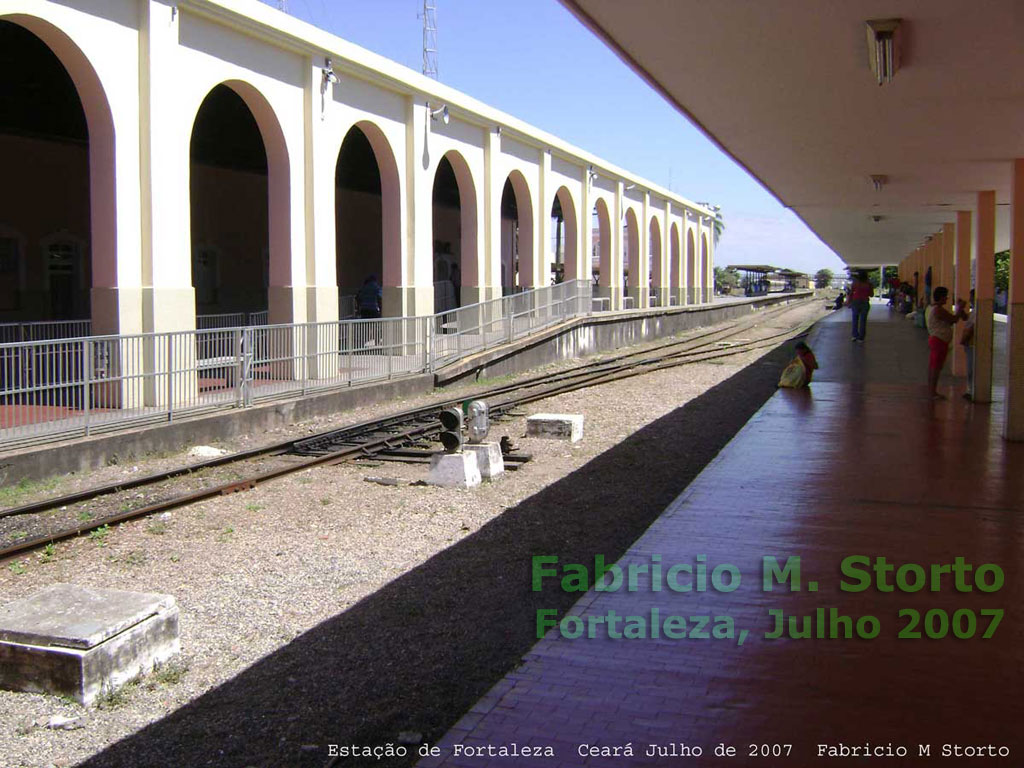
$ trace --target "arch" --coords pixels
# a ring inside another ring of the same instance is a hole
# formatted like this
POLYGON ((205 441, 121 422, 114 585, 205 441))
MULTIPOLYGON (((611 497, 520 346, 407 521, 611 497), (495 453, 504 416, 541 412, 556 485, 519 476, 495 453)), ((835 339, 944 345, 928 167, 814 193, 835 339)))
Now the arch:
POLYGON ((708 250, 708 242, 706 233, 702 233, 701 238, 701 262, 702 278, 701 282, 702 288, 701 301, 708 301, 711 299, 712 287, 710 257, 708 250))
MULTIPOLYGON (((363 120, 351 125, 344 135, 336 155, 334 180, 335 242, 336 283, 340 294, 354 296, 369 275, 374 275, 383 287, 382 315, 395 317, 401 310, 392 304, 398 292, 385 289, 399 287, 402 283, 400 184, 394 153, 383 131, 371 121, 363 120)), ((354 308, 350 306, 339 306, 340 313, 348 315, 354 308)))
POLYGON ((649 259, 648 263, 649 283, 656 296, 657 306, 664 306, 668 305, 667 293, 665 289, 661 229, 660 222, 657 216, 652 216, 649 223, 649 259))
POLYGON ((686 303, 691 304, 696 302, 696 266, 695 243, 692 229, 687 228, 687 261, 685 282, 686 296, 686 303))
MULTIPOLYGON (((118 287, 117 208, 115 177, 115 133, 112 110, 104 87, 95 69, 84 52, 67 33, 44 19, 27 14, 0 14, 0 33, 32 46, 33 39, 45 47, 70 81, 84 117, 84 131, 87 148, 83 154, 85 169, 82 187, 87 187, 85 210, 81 211, 81 222, 49 221, 42 225, 88 230, 84 237, 82 260, 84 282, 76 311, 91 315, 101 309, 92 305, 90 289, 118 287)), ((94 317, 93 329, 99 332, 115 332, 120 330, 116 312, 110 317, 94 317)), ((47 197, 41 209, 64 214, 67 203, 53 199, 53 187, 39 191, 47 197)), ((27 194, 33 184, 19 182, 7 184, 9 189, 18 191, 20 205, 32 204, 27 194)), ((42 297, 33 311, 49 312, 51 302, 42 297)), ((62 178, 61 191, 74 186, 71 178, 62 178)), ((28 258, 35 249, 27 246, 20 253, 20 259, 28 258)), ((46 286, 46 274, 36 278, 36 286, 46 286)), ((52 319, 48 317, 23 315, 21 319, 52 319)), ((38 76, 38 69, 20 69, 38 76)), ((12 206, 4 205, 6 215, 11 215, 12 206)), ((61 99, 51 99, 48 104, 56 106, 61 99)), ((31 240, 41 237, 42 233, 33 233, 31 240)), ((12 173, 11 164, 6 164, 8 174, 12 173)), ((51 167, 55 158, 47 158, 51 167)))
MULTIPOLYGON (((455 306, 460 306, 466 303, 474 303, 480 292, 480 270, 478 246, 478 220, 476 187, 467 161, 461 153, 453 149, 443 155, 437 166, 433 185, 432 242, 436 243, 440 240, 438 207, 444 204, 446 192, 438 186, 444 183, 444 177, 449 174, 454 180, 453 189, 446 193, 454 199, 448 200, 459 207, 457 260, 451 260, 452 265, 458 265, 460 274, 454 278, 450 271, 440 278, 448 279, 452 286, 455 306), (467 302, 470 292, 474 299, 467 302), (470 290, 464 292, 464 287, 470 290)), ((435 293, 435 312, 446 308, 439 304, 435 293)), ((435 280, 439 279, 435 264, 435 280)))
POLYGON ((605 297, 611 297, 612 273, 612 242, 611 219, 606 201, 599 197, 595 204, 592 216, 597 218, 597 226, 598 242, 591 259, 592 269, 596 260, 598 295, 605 297))
POLYGON ((572 196, 567 187, 563 185, 557 190, 552 207, 552 215, 554 219, 556 208, 560 215, 556 230, 554 261, 558 262, 559 249, 562 254, 560 280, 573 280, 580 279, 580 263, 578 245, 578 223, 575 205, 572 196))
POLYGON ((206 313, 251 312, 269 309, 270 323, 294 322, 293 302, 285 298, 293 285, 291 256, 290 163, 282 128, 268 100, 252 85, 242 80, 226 80, 209 89, 196 111, 190 138, 189 186, 190 190, 190 230, 192 257, 192 283, 196 290, 197 310, 206 313), (223 274, 229 276, 213 289, 196 282, 223 274), (223 254, 216 264, 199 264, 216 251, 223 254), (229 133, 223 127, 229 120, 235 130, 229 133))
POLYGON ((502 285, 504 294, 530 288, 535 286, 534 261, 534 230, 532 198, 527 181, 520 171, 514 169, 506 179, 502 197, 502 269, 502 285))
POLYGON ((640 261, 640 231, 636 214, 632 207, 626 207, 623 247, 623 275, 624 295, 633 297, 633 307, 638 308, 643 305, 640 299, 641 279, 642 271, 640 261))
MULTIPOLYGON (((382 283, 385 289, 399 287, 403 282, 403 275, 401 253, 401 217, 400 184, 398 166, 393 149, 382 129, 371 121, 363 120, 352 126, 361 130, 368 140, 373 151, 380 177, 382 216, 381 224, 383 269, 382 270, 382 283)), ((384 316, 394 316, 399 313, 391 306, 386 289, 383 310, 384 316)))
POLYGON ((673 221, 670 230, 670 274, 669 279, 670 299, 670 303, 679 304, 685 299, 680 295, 681 281, 680 269, 681 269, 680 237, 678 223, 673 221))

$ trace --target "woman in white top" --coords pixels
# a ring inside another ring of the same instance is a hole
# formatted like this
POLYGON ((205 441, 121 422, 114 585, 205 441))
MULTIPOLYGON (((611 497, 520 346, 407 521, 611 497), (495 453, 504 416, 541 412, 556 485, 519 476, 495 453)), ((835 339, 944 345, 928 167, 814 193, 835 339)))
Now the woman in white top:
POLYGON ((948 299, 948 289, 942 286, 934 288, 933 301, 926 314, 926 323, 929 336, 928 342, 930 350, 928 380, 929 394, 934 399, 945 399, 937 391, 938 382, 953 336, 953 326, 956 321, 967 318, 965 303, 962 299, 957 300, 954 313, 950 313, 944 306, 948 299))

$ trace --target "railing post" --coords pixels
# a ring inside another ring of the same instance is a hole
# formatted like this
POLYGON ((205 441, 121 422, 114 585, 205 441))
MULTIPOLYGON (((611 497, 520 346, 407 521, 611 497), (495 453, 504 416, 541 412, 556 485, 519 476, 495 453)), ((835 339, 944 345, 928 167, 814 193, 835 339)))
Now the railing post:
POLYGON ((242 336, 242 345, 243 375, 241 376, 242 386, 242 403, 243 407, 251 406, 252 396, 253 362, 255 352, 254 348, 255 344, 255 333, 254 328, 250 326, 239 330, 242 336))
POLYGON ((427 356, 427 371, 433 373, 436 369, 436 342, 435 335, 436 331, 435 326, 434 319, 437 315, 425 317, 426 327, 426 338, 425 342, 426 348, 425 353, 427 356))
POLYGON ((244 400, 244 380, 246 373, 245 369, 243 335, 245 331, 241 328, 236 328, 233 333, 233 344, 235 353, 236 399, 236 407, 242 407, 244 400))
POLYGON ((308 373, 310 369, 310 357, 308 345, 308 336, 309 324, 305 323, 301 326, 301 345, 300 349, 304 350, 301 358, 303 363, 300 374, 302 377, 302 384, 301 391, 304 396, 307 392, 308 382, 308 373))
POLYGON ((355 324, 351 322, 347 322, 345 325, 348 331, 347 336, 348 336, 347 345, 348 350, 347 359, 347 373, 349 386, 351 387, 353 383, 353 366, 354 362, 353 358, 354 350, 353 352, 354 344, 353 340, 355 324))
POLYGON ((427 372, 432 371, 431 352, 431 332, 432 324, 430 316, 422 317, 423 326, 422 330, 423 348, 423 356, 422 371, 427 372))
POLYGON ((83 409, 85 416, 85 434, 87 437, 90 433, 90 425, 92 370, 92 349, 90 340, 83 340, 84 347, 83 362, 84 369, 83 374, 84 385, 83 400, 83 409))
MULTIPOLYGON (((389 381, 392 377, 393 367, 393 353, 396 345, 392 342, 387 341, 390 335, 389 330, 395 326, 390 320, 382 320, 381 335, 385 349, 387 361, 387 378, 389 381)), ((398 347, 404 352, 401 346, 398 347)), ((403 322, 397 320, 394 322, 403 322)))
POLYGON ((167 409, 169 422, 173 420, 173 404, 174 400, 173 383, 173 332, 166 333, 167 343, 167 356, 166 360, 167 380, 167 409))

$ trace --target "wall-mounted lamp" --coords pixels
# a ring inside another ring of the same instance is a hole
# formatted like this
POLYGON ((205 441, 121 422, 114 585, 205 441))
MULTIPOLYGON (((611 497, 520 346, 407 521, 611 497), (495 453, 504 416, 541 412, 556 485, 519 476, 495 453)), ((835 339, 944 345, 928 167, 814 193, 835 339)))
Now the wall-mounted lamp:
POLYGON ((870 178, 874 191, 879 192, 887 184, 889 180, 887 176, 882 174, 873 174, 868 178, 870 178))
POLYGON ((178 12, 178 8, 177 5, 173 5, 172 7, 171 5, 171 18, 172 22, 175 20, 178 12))
POLYGON ((339 83, 339 78, 333 70, 332 61, 330 58, 325 58, 324 67, 322 72, 321 91, 324 94, 327 90, 329 85, 335 83, 339 83))
POLYGON ((868 20, 866 24, 866 31, 869 65, 880 86, 891 81, 901 62, 901 18, 868 20))
POLYGON ((495 134, 499 136, 502 135, 502 128, 500 125, 495 127, 495 134))
POLYGON ((878 223, 884 220, 886 218, 882 215, 875 214, 870 217, 873 222, 878 223))
POLYGON ((588 186, 592 187, 598 178, 598 175, 596 171, 594 171, 593 166, 588 166, 587 176, 587 180, 588 186))
POLYGON ((427 108, 428 107, 431 120, 436 121, 440 119, 443 124, 447 125, 450 121, 450 115, 448 105, 443 105, 437 108, 433 108, 428 102, 427 108))

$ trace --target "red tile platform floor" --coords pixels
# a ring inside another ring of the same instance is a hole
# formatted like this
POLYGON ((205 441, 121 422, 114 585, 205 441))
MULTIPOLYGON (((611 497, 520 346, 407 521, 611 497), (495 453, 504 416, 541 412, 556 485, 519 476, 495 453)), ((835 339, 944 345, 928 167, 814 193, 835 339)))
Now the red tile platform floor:
POLYGON ((924 332, 875 304, 865 345, 850 342, 846 311, 827 318, 809 337, 822 368, 809 391, 779 391, 629 551, 619 564, 650 564, 658 554, 666 572, 671 564, 735 565, 742 578, 733 592, 653 592, 643 580, 638 591, 588 592, 573 611, 587 616, 634 615, 727 616, 750 633, 741 647, 732 639, 651 639, 565 638, 552 631, 446 735, 437 758, 423 759, 420 766, 831 766, 1023 766, 1024 716, 1021 556, 1024 543, 1024 445, 1005 443, 999 436, 1000 405, 970 405, 950 377, 945 380, 946 401, 931 403, 925 389, 927 350, 924 332), (1006 580, 997 592, 958 592, 950 574, 941 575, 940 591, 881 591, 874 585, 861 592, 841 591, 840 563, 849 556, 884 557, 891 564, 946 565, 960 557, 972 565, 997 564, 1006 580), (872 639, 764 638, 774 625, 769 609, 803 617, 831 607, 843 615, 877 617, 878 635, 872 639), (803 590, 762 590, 763 557, 800 557, 803 590), (553 757, 499 757, 514 746, 552 749, 553 757), (942 757, 943 746, 979 749, 997 756, 942 757), (986 610, 1006 611, 991 639, 980 637, 992 621, 986 610), (872 757, 831 757, 853 747, 872 749, 872 757), (751 757, 751 750, 782 751, 782 757, 751 757), (918 611, 921 621, 911 628, 903 609, 918 611), (920 637, 898 638, 902 628, 920 632, 920 637), (620 746, 618 757, 600 753, 620 746), (667 752, 648 756, 654 744, 667 752))

